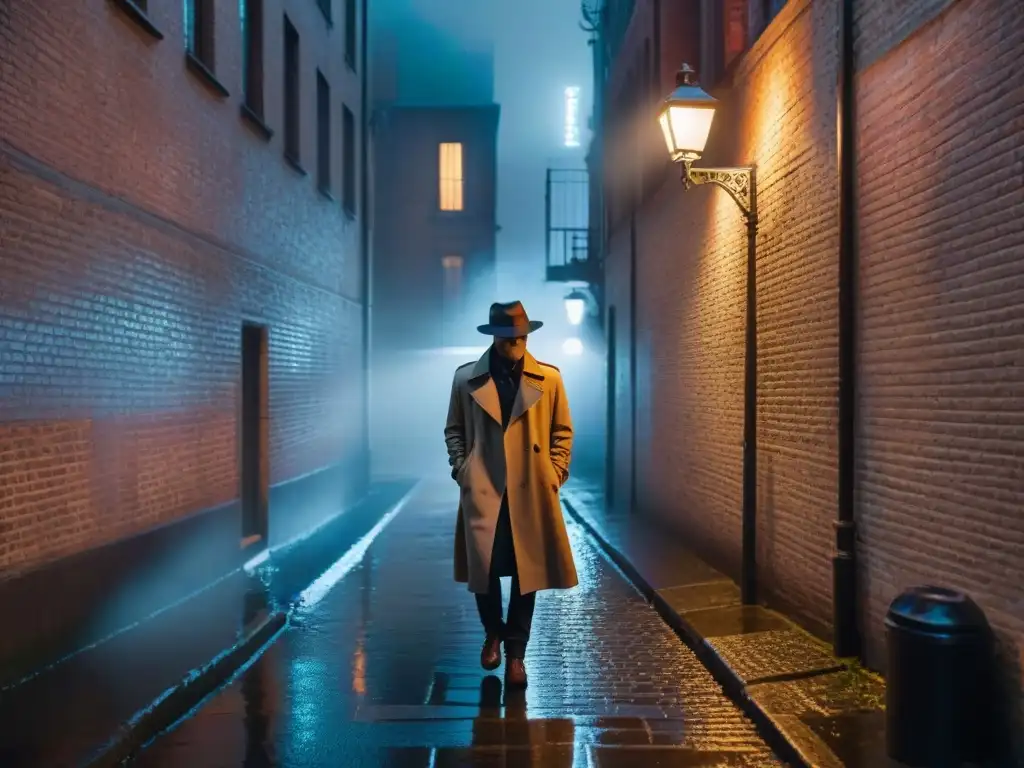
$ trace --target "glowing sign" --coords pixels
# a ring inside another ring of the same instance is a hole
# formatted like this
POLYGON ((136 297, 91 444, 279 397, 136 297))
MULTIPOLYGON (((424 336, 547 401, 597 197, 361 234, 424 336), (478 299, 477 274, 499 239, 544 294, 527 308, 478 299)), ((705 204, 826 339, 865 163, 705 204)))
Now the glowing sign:
POLYGON ((566 88, 564 92, 565 100, 565 121, 564 146, 569 147, 580 147, 580 131, 578 118, 579 106, 579 87, 571 86, 566 88))

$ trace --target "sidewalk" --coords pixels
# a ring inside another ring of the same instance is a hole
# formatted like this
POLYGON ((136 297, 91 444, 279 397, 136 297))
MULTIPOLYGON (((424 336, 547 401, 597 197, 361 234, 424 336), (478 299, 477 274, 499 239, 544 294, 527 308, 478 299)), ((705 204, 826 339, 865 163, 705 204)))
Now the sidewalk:
POLYGON ((563 502, 569 513, 587 529, 634 584, 697 653, 726 690, 762 728, 803 765, 818 768, 880 768, 895 765, 885 755, 884 720, 884 683, 880 678, 835 658, 828 646, 776 612, 757 606, 742 606, 738 585, 694 555, 656 523, 635 515, 617 514, 606 509, 601 488, 592 482, 573 479, 563 490, 563 502))
POLYGON ((148 727, 169 716, 172 721, 196 704, 209 690, 231 674, 284 626, 286 614, 298 594, 323 572, 409 491, 413 482, 376 483, 364 499, 331 520, 313 534, 274 551, 252 574, 237 570, 202 591, 99 644, 60 661, 16 687, 0 692, 0 763, 4 768, 77 766, 98 757, 114 739, 133 744, 143 713, 156 714, 148 727))

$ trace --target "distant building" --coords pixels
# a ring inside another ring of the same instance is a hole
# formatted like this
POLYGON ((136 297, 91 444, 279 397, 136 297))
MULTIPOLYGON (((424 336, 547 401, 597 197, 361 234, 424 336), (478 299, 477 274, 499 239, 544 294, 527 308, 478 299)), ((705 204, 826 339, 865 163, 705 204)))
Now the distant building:
MULTIPOLYGON (((481 322, 495 293, 497 142, 499 107, 493 103, 493 56, 487 39, 445 35, 439 15, 449 15, 451 7, 433 7, 434 16, 423 15, 413 0, 385 0, 371 9, 371 55, 373 71, 374 192, 373 253, 374 348, 378 350, 423 349, 480 343, 474 327, 481 322)), ((446 25, 453 30, 467 28, 464 21, 446 25)))
POLYGON ((132 588, 132 609, 146 612, 221 575, 271 543, 288 538, 336 512, 365 486, 363 216, 364 0, 244 0, 238 3, 150 2, 35 4, 0 7, 0 451, 0 614, 13 617, 0 638, 0 657, 97 615, 132 588))

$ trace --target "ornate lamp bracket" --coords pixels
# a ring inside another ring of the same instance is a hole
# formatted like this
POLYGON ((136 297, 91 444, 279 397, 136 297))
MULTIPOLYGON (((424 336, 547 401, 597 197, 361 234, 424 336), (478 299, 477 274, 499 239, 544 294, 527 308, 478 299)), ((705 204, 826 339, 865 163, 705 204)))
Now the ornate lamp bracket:
POLYGON ((756 226, 757 220, 755 185, 755 167, 721 168, 692 168, 692 161, 685 160, 681 162, 682 182, 686 190, 695 185, 714 184, 725 190, 740 208, 750 226, 756 226))

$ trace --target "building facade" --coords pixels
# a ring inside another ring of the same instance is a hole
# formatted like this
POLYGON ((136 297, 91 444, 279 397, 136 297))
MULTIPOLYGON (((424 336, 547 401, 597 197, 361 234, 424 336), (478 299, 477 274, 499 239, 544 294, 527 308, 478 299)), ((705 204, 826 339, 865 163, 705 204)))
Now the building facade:
MULTIPOLYGON (((840 488, 840 197, 837 137, 840 7, 838 0, 771 2, 683 0, 608 0, 601 45, 608 62, 600 152, 604 183, 606 279, 619 376, 614 389, 615 502, 658 517, 684 535, 712 562, 737 577, 740 559, 746 230, 738 209, 725 193, 710 186, 683 191, 656 124, 658 102, 673 90, 675 72, 685 60, 698 70, 702 87, 721 101, 701 166, 756 165, 760 226, 757 238, 757 569, 762 597, 826 637, 832 632, 833 546, 840 488)), ((1024 191, 1020 179, 1024 80, 1015 64, 1024 49, 1024 21, 1015 2, 967 0, 853 0, 853 241, 856 258, 852 496, 855 523, 859 627, 868 664, 884 670, 884 613, 903 587, 935 582, 964 590, 982 605, 996 632, 1010 678, 1018 685, 1024 630, 1024 453, 1024 368, 1020 352, 1024 338, 1024 191)))
MULTIPOLYGON (((3 2, 0 10, 0 455, 0 601, 9 615, 37 616, 35 625, 20 628, 29 636, 62 631, 79 616, 102 613, 103 604, 134 583, 138 612, 211 580, 261 549, 307 529, 361 494, 366 483, 365 350, 364 146, 365 0, 252 0, 220 4, 204 0, 89 0, 48 4, 3 2), (26 596, 50 612, 12 613, 26 596), (70 571, 91 573, 89 580, 69 578, 70 571)), ((2 650, 25 640, 5 631, 2 650)))
POLYGON ((499 107, 493 104, 437 107, 391 104, 377 108, 374 120, 375 219, 374 224, 374 344, 383 350, 430 349, 477 344, 479 337, 474 328, 481 323, 495 294, 496 196, 496 153, 499 107))

